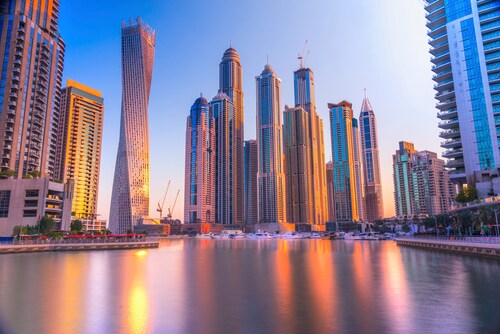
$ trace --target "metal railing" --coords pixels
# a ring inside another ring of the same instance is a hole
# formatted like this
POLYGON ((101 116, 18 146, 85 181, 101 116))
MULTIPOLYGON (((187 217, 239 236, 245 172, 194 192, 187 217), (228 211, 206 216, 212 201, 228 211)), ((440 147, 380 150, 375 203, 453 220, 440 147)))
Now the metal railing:
POLYGON ((485 236, 438 236, 440 237, 432 236, 413 236, 412 239, 425 240, 441 241, 448 242, 477 243, 482 244, 500 244, 500 237, 496 236, 497 237, 485 236))

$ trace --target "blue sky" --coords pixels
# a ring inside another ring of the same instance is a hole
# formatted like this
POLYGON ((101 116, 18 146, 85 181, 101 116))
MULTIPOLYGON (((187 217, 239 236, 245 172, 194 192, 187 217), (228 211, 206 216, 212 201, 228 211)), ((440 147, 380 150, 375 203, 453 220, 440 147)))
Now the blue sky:
POLYGON ((156 55, 149 109, 151 166, 151 216, 156 217, 156 204, 163 196, 168 180, 172 180, 166 206, 171 205, 177 189, 181 189, 174 216, 183 219, 185 122, 191 105, 201 92, 209 99, 216 95, 218 87, 218 66, 223 53, 230 43, 239 52, 243 68, 245 103, 245 139, 255 138, 255 78, 262 70, 268 54, 270 63, 283 81, 283 104, 293 104, 293 72, 298 66, 297 56, 307 39, 310 52, 306 65, 315 72, 317 108, 325 123, 326 161, 331 159, 330 138, 327 103, 348 100, 352 103, 357 118, 365 87, 377 117, 386 217, 394 214, 392 171, 392 156, 400 140, 413 141, 417 148, 440 152, 431 67, 428 50, 423 3, 418 0, 240 0, 135 0, 73 0, 61 1, 60 28, 66 43, 65 79, 70 78, 102 91, 105 102, 105 112, 98 213, 107 220, 118 141, 121 94, 121 21, 139 16, 157 31, 156 55))

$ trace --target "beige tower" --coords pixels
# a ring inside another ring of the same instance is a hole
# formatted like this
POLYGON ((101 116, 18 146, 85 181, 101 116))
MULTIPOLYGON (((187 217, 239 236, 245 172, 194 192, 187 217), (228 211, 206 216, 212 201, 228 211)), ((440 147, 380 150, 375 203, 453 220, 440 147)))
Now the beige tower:
POLYGON ((74 192, 72 210, 75 216, 85 222, 96 218, 100 169, 102 137, 102 129, 104 113, 104 108, 102 94, 98 91, 68 79, 67 87, 63 89, 62 119, 63 129, 59 146, 63 149, 57 154, 56 165, 59 179, 66 181, 74 180, 74 192))

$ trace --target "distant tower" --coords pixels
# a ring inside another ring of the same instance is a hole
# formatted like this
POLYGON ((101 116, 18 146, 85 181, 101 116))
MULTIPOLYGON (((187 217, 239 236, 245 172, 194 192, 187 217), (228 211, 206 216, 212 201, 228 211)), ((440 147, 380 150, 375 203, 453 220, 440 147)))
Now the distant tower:
MULTIPOLYGON (((235 112, 235 108, 233 103, 229 96, 219 90, 219 93, 214 97, 210 103, 210 117, 214 118, 215 122, 216 159, 215 164, 216 168, 215 177, 215 201, 216 221, 225 225, 235 225, 237 221, 235 218, 237 201, 236 180, 235 175, 238 171, 239 167, 235 156, 234 146, 235 130, 234 126, 235 112)), ((242 208, 244 203, 241 203, 242 208)))
POLYGON ((72 207, 73 215, 82 220, 85 229, 96 219, 100 170, 103 120, 104 116, 104 106, 101 92, 68 79, 67 85, 62 92, 62 112, 60 145, 63 149, 57 160, 58 172, 58 179, 65 181, 74 179, 74 193, 72 207))
POLYGON ((61 119, 61 91, 65 46, 58 27, 60 1, 11 1, 1 1, 0 8, 0 91, 0 165, 1 171, 12 170, 17 178, 36 172, 53 180, 58 172, 55 165, 58 153, 61 149, 58 142, 63 130, 61 119))
POLYGON ((300 106, 295 108, 290 108, 286 107, 283 116, 283 128, 284 168, 286 183, 286 204, 287 222, 297 224, 314 224, 313 195, 314 192, 312 178, 311 165, 311 144, 309 130, 309 113, 300 106))
POLYGON ((205 98, 199 97, 195 102, 191 108, 191 112, 187 119, 186 138, 185 175, 185 206, 184 223, 211 223, 215 221, 215 178, 216 174, 215 167, 215 119, 209 115, 209 104, 205 98))
POLYGON ((231 156, 233 167, 231 186, 232 200, 230 208, 231 224, 240 225, 244 224, 244 159, 243 155, 244 137, 244 96, 242 88, 242 68, 239 56, 236 50, 231 47, 225 51, 219 66, 219 87, 220 91, 228 96, 234 105, 234 114, 231 120, 231 127, 232 131, 231 144, 232 151, 231 156))
POLYGON ((294 72, 295 107, 301 107, 307 112, 309 119, 308 139, 310 148, 309 171, 310 189, 314 190, 312 193, 311 214, 313 218, 312 223, 323 225, 327 221, 328 213, 325 161, 324 136, 323 121, 316 112, 315 99, 314 76, 312 69, 301 67, 294 72))
POLYGON ((364 191, 364 176, 362 156, 361 151, 362 151, 360 142, 361 140, 359 131, 358 120, 353 117, 352 122, 353 129, 352 130, 353 139, 354 159, 354 164, 356 183, 356 200, 358 204, 358 215, 360 221, 364 221, 366 216, 365 211, 364 198, 365 200, 364 191))
POLYGON ((244 167, 245 210, 245 225, 258 223, 258 188, 257 184, 258 164, 258 149, 256 140, 246 140, 244 147, 244 167))
POLYGON ((327 189, 328 199, 328 221, 331 222, 335 222, 335 211, 334 190, 333 169, 333 162, 331 161, 326 164, 327 189))
POLYGON ((286 217, 285 206, 285 180, 283 170, 282 138, 281 103, 281 80, 275 73, 270 65, 266 65, 261 75, 256 77, 257 97, 257 136, 259 155, 258 181, 259 193, 259 223, 270 223, 285 222, 286 217))
POLYGON ((376 118, 369 100, 368 100, 365 89, 365 96, 363 101, 359 118, 360 131, 365 186, 364 185, 366 221, 372 223, 376 220, 384 217, 382 188, 380 172, 380 165, 378 141, 378 137, 376 123, 376 118))
POLYGON ((136 22, 122 23, 122 107, 120 129, 120 137, 116 162, 112 194, 109 227, 115 233, 124 233, 133 228, 142 217, 149 216, 149 182, 150 172, 149 149, 148 108, 153 67, 156 32, 138 18, 136 22))
POLYGON ((336 222, 345 222, 360 221, 357 197, 357 187, 355 166, 353 130, 353 119, 352 104, 345 100, 337 104, 327 104, 330 111, 331 133, 333 161, 334 194, 336 222))

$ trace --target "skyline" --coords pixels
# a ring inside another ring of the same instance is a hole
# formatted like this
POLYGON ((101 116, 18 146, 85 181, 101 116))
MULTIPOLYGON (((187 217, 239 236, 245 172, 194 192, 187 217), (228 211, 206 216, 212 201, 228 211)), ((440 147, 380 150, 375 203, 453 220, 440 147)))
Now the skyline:
MULTIPOLYGON (((293 73, 299 66, 297 55, 307 38, 311 52, 305 64, 315 72, 316 83, 317 111, 321 118, 328 119, 328 109, 326 103, 346 99, 353 103, 354 117, 359 115, 365 87, 377 112, 380 141, 382 176, 386 217, 393 215, 392 154, 401 140, 410 140, 423 149, 440 152, 431 67, 429 59, 423 4, 417 2, 401 4, 393 0, 377 5, 368 2, 331 4, 323 1, 324 5, 311 8, 311 25, 298 28, 287 25, 268 32, 271 23, 265 22, 257 27, 252 25, 262 1, 239 5, 242 13, 211 5, 199 4, 199 11, 207 15, 216 8, 224 15, 234 14, 229 21, 235 25, 229 33, 221 23, 215 23, 201 30, 195 14, 189 22, 179 21, 187 6, 179 4, 165 4, 153 0, 147 9, 131 2, 109 14, 106 3, 92 16, 84 14, 93 6, 63 3, 61 9, 61 31, 66 43, 65 79, 71 78, 102 91, 106 108, 104 125, 103 154, 98 212, 103 219, 108 219, 111 183, 118 138, 119 113, 121 97, 120 72, 120 28, 122 20, 139 15, 157 30, 157 52, 149 110, 151 145, 151 191, 150 212, 153 216, 155 204, 163 196, 168 180, 172 179, 172 190, 183 188, 185 120, 194 99, 202 92, 209 98, 216 95, 218 79, 218 61, 231 42, 240 55, 243 68, 243 89, 245 93, 245 139, 255 139, 255 90, 253 78, 260 73, 269 53, 272 66, 283 81, 283 105, 293 105, 293 73), (331 21, 328 12, 344 12, 348 14, 331 21), (86 34, 82 35, 80 20, 85 17, 86 34), (401 121, 413 117, 412 128, 401 121), (349 45, 350 51, 345 53, 338 45, 349 45), (424 126, 426 137, 418 132, 424 126), (343 75, 348 80, 336 80, 343 75), (254 47, 256 39, 261 47, 254 47), (349 23, 348 29, 339 29, 349 23), (404 38, 410 34, 416 38, 404 38), (379 78, 385 79, 382 85, 379 78)), ((276 18, 288 17, 302 9, 298 1, 291 1, 286 9, 276 4, 268 4, 269 13, 276 18)), ((325 161, 331 160, 329 131, 325 131, 325 161)), ((182 218, 183 206, 179 202, 173 217, 182 218)), ((170 191, 165 205, 171 205, 175 191, 170 191)), ((109 1, 110 6, 117 1, 109 1)))

